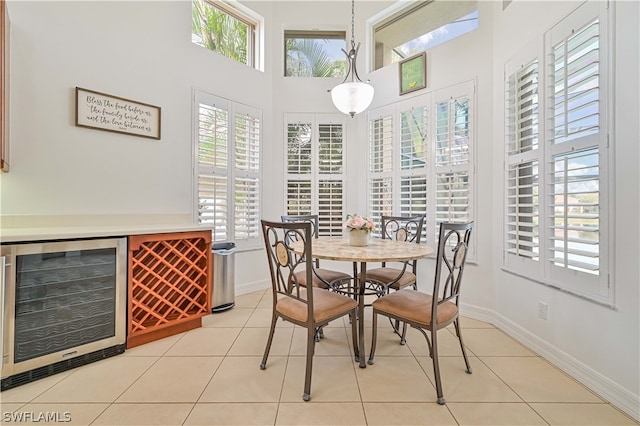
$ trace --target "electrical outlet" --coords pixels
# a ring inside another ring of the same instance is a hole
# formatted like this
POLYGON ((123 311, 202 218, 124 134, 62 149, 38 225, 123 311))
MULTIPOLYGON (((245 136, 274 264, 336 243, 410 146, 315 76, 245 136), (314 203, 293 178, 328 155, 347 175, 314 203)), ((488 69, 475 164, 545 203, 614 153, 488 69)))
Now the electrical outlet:
POLYGON ((540 301, 538 303, 538 316, 542 319, 547 320, 548 316, 548 304, 544 302, 540 301))

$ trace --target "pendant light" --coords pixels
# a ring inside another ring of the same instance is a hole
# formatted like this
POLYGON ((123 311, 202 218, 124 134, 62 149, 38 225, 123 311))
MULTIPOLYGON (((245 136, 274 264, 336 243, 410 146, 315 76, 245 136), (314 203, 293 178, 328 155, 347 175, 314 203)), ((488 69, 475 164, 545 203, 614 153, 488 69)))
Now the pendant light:
POLYGON ((373 100, 374 92, 374 88, 367 82, 363 82, 358 75, 356 67, 356 60, 360 44, 356 46, 354 40, 355 0, 352 0, 351 40, 351 49, 348 53, 343 48, 342 50, 347 57, 347 61, 348 67, 347 74, 343 82, 331 90, 332 101, 338 110, 353 117, 357 114, 367 109, 373 100), (352 76, 348 83, 349 76, 352 76))

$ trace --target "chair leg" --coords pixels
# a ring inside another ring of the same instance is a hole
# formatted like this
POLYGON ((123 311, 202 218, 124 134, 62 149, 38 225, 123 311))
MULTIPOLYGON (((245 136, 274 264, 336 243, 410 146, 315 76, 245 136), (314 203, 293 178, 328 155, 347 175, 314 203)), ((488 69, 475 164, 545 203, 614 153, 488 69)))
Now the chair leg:
POLYGON ((355 310, 350 314, 349 315, 350 319, 353 315, 354 320, 351 322, 352 330, 352 342, 354 350, 354 358, 355 362, 359 362, 360 356, 359 351, 358 340, 357 321, 355 321, 356 313, 357 309, 353 309, 355 310))
POLYGON ((310 326, 307 330, 308 335, 307 338, 306 368, 305 375, 305 380, 303 398, 305 402, 311 399, 310 395, 311 381, 312 372, 313 358, 315 346, 315 328, 310 326))
POLYGON ((461 329, 459 325, 459 318, 454 321, 454 326, 456 330, 456 334, 459 340, 459 341, 463 355, 466 366, 466 371, 468 374, 472 374, 472 370, 467 357, 465 346, 464 346, 462 337, 461 333, 461 329))
POLYGON ((371 349, 369 358, 368 363, 369 365, 373 365, 377 339, 377 317, 378 317, 377 313, 374 308, 373 312, 372 317, 372 338, 371 349))
POLYGON ((437 338, 437 329, 431 329, 431 338, 432 356, 434 373, 436 384, 437 400, 438 404, 443 405, 445 404, 445 398, 444 400, 439 365, 438 351, 437 338))
POLYGON ((265 370, 266 368, 266 364, 270 350, 271 345, 273 340, 274 333, 277 320, 277 316, 275 310, 272 314, 272 319, 271 323, 269 336, 268 339, 260 368, 261 370, 265 370))
MULTIPOLYGON (((429 353, 429 355, 432 359, 433 357, 433 347, 431 341, 431 340, 428 335, 428 334, 423 331, 422 335, 423 334, 424 335, 428 345, 429 353)), ((419 329, 417 330, 423 330, 421 329, 417 328, 419 329)))
POLYGON ((403 324, 403 328, 402 333, 399 331, 401 322, 398 319, 394 320, 390 318, 389 317, 389 321, 392 327, 394 333, 398 335, 400 338, 400 345, 405 345, 406 343, 406 336, 407 324, 405 323, 401 323, 403 324))
POLYGON ((406 344, 406 340, 407 324, 405 321, 403 324, 403 329, 400 342, 400 345, 404 345, 406 344))

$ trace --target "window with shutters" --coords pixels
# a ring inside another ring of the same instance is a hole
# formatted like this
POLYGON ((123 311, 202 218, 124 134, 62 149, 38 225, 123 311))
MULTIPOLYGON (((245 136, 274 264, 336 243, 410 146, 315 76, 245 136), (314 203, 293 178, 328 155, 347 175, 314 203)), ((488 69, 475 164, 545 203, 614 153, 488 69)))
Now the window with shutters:
POLYGON ((507 269, 579 295, 609 304, 614 300, 608 274, 608 161, 608 128, 609 70, 607 58, 607 8, 599 2, 591 1, 584 4, 546 33, 542 41, 524 50, 522 55, 505 65, 506 103, 505 162, 506 166, 505 189, 505 221, 504 262, 507 269))
MULTIPOLYGON (((369 215, 379 224, 383 215, 405 216, 426 215, 423 240, 435 244, 440 222, 465 222, 473 220, 472 174, 473 170, 473 113, 474 82, 468 82, 449 88, 421 95, 399 103, 371 110, 369 114, 369 215)), ((470 256, 474 257, 473 246, 470 256)))
POLYGON ((233 241, 240 247, 251 247, 259 245, 260 210, 260 157, 261 135, 261 112, 257 109, 196 90, 195 95, 195 127, 197 131, 195 140, 196 190, 196 223, 213 228, 213 242, 233 241))
POLYGON ((286 151, 286 215, 319 214, 319 236, 341 235, 345 213, 343 209, 345 180, 344 142, 345 118, 341 115, 313 114, 287 114, 285 117, 286 151))

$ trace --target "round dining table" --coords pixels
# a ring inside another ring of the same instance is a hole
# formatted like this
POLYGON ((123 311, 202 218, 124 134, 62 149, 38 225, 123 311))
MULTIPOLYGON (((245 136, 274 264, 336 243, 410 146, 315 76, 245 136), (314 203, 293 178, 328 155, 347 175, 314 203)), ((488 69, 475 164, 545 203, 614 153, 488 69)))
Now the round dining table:
MULTIPOLYGON (((349 238, 337 237, 320 237, 312 240, 312 256, 319 259, 354 262, 354 280, 356 284, 355 295, 358 301, 358 339, 359 355, 357 359, 361 368, 366 368, 364 348, 364 300, 366 285, 367 262, 404 262, 424 258, 432 254, 434 249, 426 245, 388 239, 370 238, 367 246, 351 246, 349 238), (357 264, 361 265, 358 272, 357 264)), ((303 253, 303 242, 299 241, 292 244, 291 248, 298 254, 303 253)))

